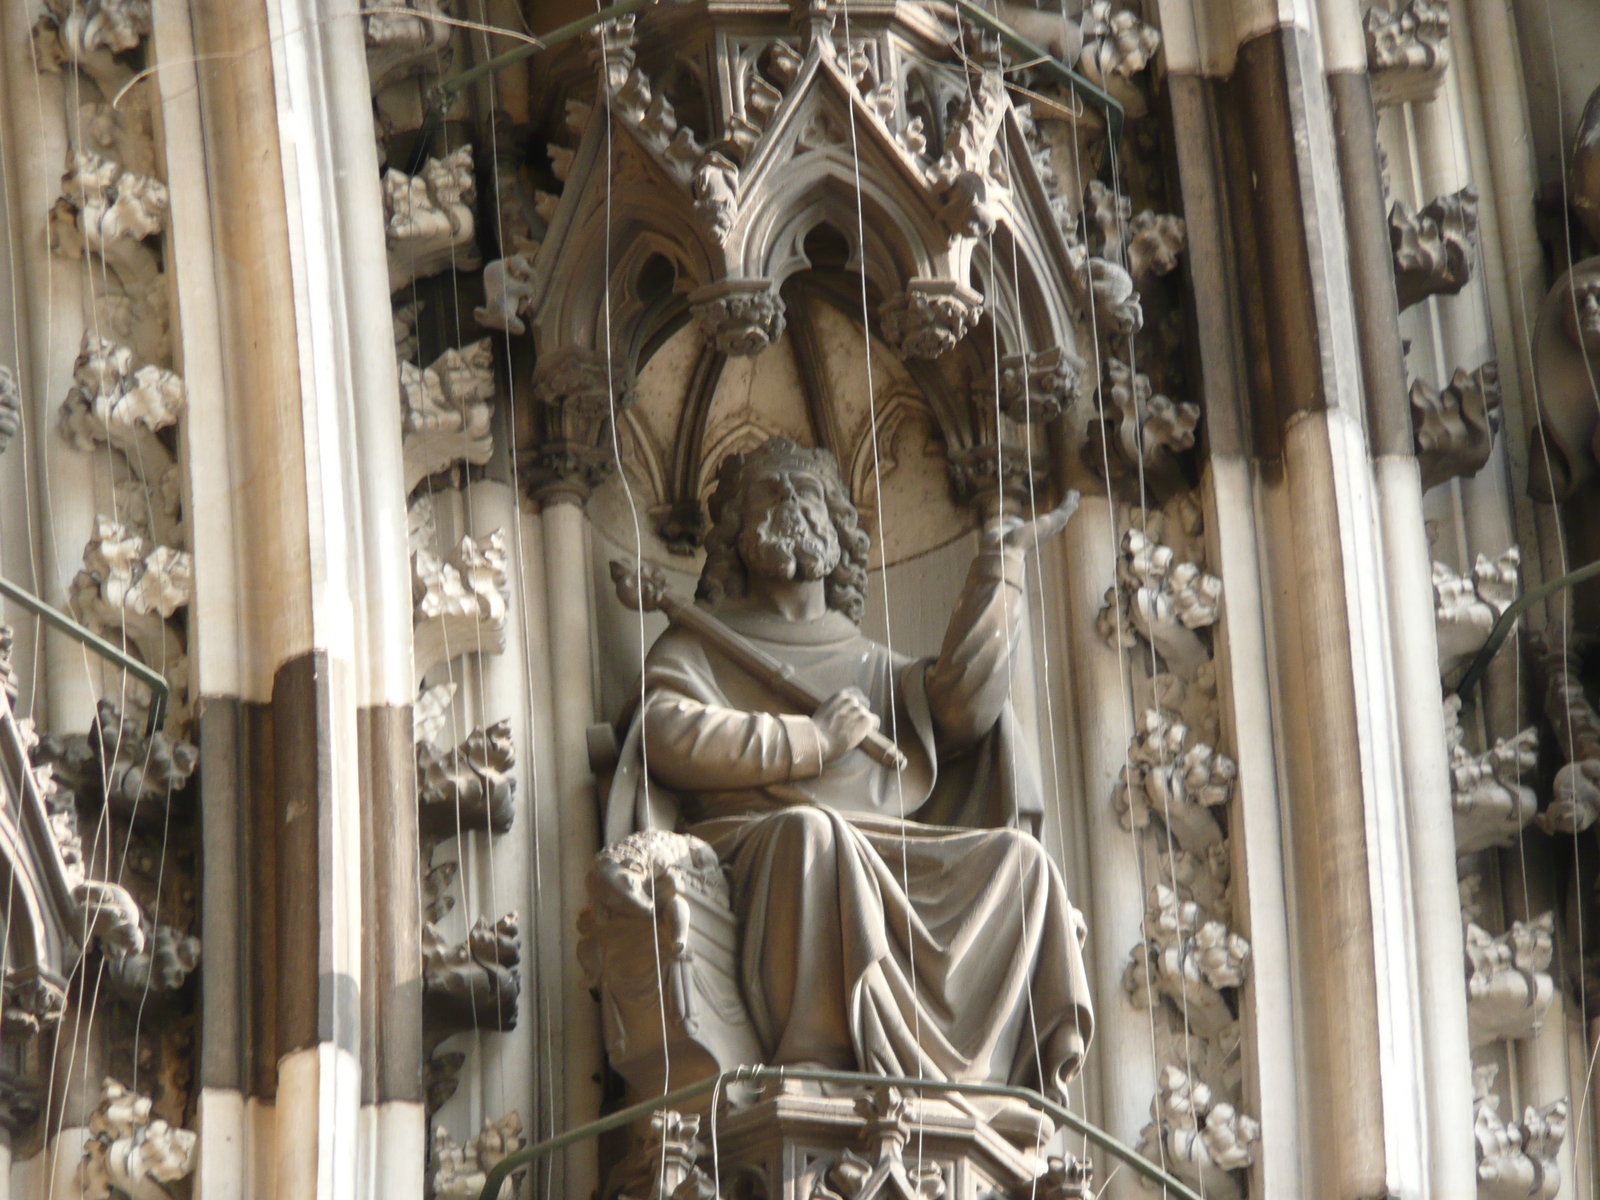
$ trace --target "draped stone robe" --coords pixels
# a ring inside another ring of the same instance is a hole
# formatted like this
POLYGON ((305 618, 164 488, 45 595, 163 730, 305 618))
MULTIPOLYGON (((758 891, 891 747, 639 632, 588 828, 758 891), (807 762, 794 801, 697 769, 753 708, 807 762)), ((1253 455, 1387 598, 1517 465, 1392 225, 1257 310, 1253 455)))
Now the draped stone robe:
POLYGON ((990 551, 976 558, 936 661, 910 659, 868 639, 838 612, 801 623, 730 601, 715 614, 826 695, 849 686, 859 687, 911 763, 897 774, 857 749, 826 765, 815 723, 692 632, 670 627, 646 656, 644 721, 632 720, 607 806, 607 842, 644 827, 682 829, 711 843, 731 873, 745 1001, 770 1063, 1036 1086, 1060 1096, 1093 1027, 1081 947, 1082 925, 1059 872, 1034 837, 1043 808, 1035 753, 1021 741, 1008 697, 1010 660, 1026 610, 1021 553, 990 551))

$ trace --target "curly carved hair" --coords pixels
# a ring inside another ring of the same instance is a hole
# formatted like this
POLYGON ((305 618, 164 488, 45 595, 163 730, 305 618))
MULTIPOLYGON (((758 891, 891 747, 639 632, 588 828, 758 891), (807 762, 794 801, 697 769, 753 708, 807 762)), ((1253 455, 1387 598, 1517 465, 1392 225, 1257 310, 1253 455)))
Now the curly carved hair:
POLYGON ((737 548, 742 529, 745 494, 749 481, 760 471, 795 470, 811 474, 822 482, 825 500, 842 550, 839 563, 825 580, 826 605, 859 625, 865 603, 870 537, 859 527, 858 514, 841 479, 834 456, 828 450, 804 448, 789 438, 778 434, 753 451, 727 456, 719 466, 717 483, 708 504, 711 524, 705 538, 706 559, 695 597, 713 607, 726 598, 740 598, 747 593, 747 570, 737 548))

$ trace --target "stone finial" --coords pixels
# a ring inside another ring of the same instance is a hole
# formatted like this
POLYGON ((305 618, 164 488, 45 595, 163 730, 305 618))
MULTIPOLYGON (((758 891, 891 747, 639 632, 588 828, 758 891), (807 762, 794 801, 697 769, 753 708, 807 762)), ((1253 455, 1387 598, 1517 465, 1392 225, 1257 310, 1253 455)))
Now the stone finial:
POLYGON ((450 269, 475 270, 480 265, 475 246, 475 222, 472 206, 476 198, 471 145, 464 145, 443 158, 429 158, 418 176, 410 176, 392 167, 383 174, 382 187, 391 293, 414 280, 450 269))
POLYGON ((1548 971, 1553 955, 1554 914, 1548 912, 1529 922, 1513 921, 1508 932, 1495 936, 1471 921, 1465 925, 1466 962, 1468 969, 1468 1012, 1472 1043, 1476 1047, 1498 1040, 1530 1038, 1540 1029, 1554 999, 1554 983, 1548 971))
POLYGON ((1380 106, 1428 100, 1437 94, 1450 60, 1447 39, 1452 24, 1446 0, 1377 0, 1367 12, 1364 23, 1368 66, 1374 102, 1380 106))
POLYGON ((1438 197, 1417 213, 1403 201, 1396 201, 1389 212, 1389 228, 1399 306, 1403 310, 1433 295, 1457 295, 1471 278, 1473 258, 1476 252, 1478 190, 1470 185, 1454 193, 1438 197))
POLYGON ((1501 423, 1501 392, 1497 361, 1489 360, 1470 373, 1458 367, 1447 385, 1439 390, 1420 378, 1411 384, 1409 394, 1415 445, 1425 491, 1454 477, 1472 478, 1487 462, 1501 423))
POLYGON ((89 1119, 89 1135, 78 1171, 78 1181, 84 1200, 112 1200, 126 1196, 149 1200, 172 1195, 168 1186, 188 1177, 195 1169, 198 1136, 152 1115, 152 1100, 132 1093, 111 1078, 103 1084, 100 1104, 89 1119))

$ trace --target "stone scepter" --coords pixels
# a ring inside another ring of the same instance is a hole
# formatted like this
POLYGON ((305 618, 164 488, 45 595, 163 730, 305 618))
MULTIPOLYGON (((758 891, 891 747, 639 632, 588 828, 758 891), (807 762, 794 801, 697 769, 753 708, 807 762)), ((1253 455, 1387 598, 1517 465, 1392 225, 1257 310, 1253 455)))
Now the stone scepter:
MULTIPOLYGON (((792 665, 779 661, 688 600, 671 591, 661 570, 641 564, 634 569, 618 559, 610 562, 610 570, 620 602, 631 611, 662 611, 674 625, 692 630, 791 703, 810 713, 827 700, 798 677, 792 665)), ((876 730, 865 737, 859 747, 873 759, 891 770, 905 769, 909 762, 894 742, 876 730)))

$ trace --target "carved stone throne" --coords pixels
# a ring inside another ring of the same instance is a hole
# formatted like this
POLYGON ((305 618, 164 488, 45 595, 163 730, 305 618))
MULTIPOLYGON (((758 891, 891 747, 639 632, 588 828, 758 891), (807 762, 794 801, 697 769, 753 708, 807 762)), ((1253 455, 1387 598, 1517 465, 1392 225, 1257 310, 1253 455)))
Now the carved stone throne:
MULTIPOLYGON (((1069 1200, 1091 1194, 1089 1165, 1021 1150, 968 1109, 951 1099, 907 1097, 889 1086, 852 1096, 806 1094, 790 1083, 762 1090, 736 1084, 722 1090, 724 1103, 713 1115, 709 1093, 686 1112, 660 1112, 634 1130, 631 1154, 612 1171, 603 1194, 645 1200, 972 1200, 1008 1197, 1069 1200)), ((633 1104, 739 1066, 761 1063, 762 1051, 740 990, 737 931, 725 873, 711 845, 688 835, 648 830, 603 848, 591 865, 587 880, 591 906, 580 915, 580 959, 600 999, 604 1040, 611 1065, 627 1083, 623 1104, 633 1104)))

